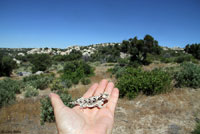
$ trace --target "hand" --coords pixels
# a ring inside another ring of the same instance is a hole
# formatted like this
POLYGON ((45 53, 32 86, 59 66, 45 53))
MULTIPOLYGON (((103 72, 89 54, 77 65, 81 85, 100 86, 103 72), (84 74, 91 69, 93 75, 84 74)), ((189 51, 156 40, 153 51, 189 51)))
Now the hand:
POLYGON ((52 93, 48 96, 50 96, 52 105, 54 109, 54 113, 56 121, 57 128, 59 134, 111 134, 112 129, 114 121, 114 113, 118 98, 119 94, 118 88, 114 88, 114 84, 110 81, 109 84, 107 80, 103 80, 98 84, 93 84, 83 96, 84 98, 88 98, 92 96, 96 96, 99 95, 104 92, 108 93, 110 96, 108 102, 100 109, 96 107, 94 108, 79 109, 81 108, 79 106, 75 106, 75 107, 71 109, 71 108, 65 106, 60 98, 57 94, 52 93))

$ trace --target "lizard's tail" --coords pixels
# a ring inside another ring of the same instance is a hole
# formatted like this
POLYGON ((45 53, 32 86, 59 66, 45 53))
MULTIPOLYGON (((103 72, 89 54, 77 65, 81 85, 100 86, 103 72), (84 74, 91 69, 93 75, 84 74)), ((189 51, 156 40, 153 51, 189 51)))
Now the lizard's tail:
POLYGON ((69 104, 76 105, 78 103, 74 102, 69 102, 69 104))

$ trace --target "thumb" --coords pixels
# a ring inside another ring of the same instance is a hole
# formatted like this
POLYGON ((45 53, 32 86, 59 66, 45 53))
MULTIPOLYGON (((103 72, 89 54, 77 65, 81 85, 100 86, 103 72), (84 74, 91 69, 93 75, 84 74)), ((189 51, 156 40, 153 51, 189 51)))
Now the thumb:
POLYGON ((58 113, 56 112, 59 111, 64 107, 65 107, 64 103, 63 102, 60 98, 59 95, 58 95, 54 93, 50 93, 49 95, 51 102, 52 105, 54 109, 54 112, 58 113))

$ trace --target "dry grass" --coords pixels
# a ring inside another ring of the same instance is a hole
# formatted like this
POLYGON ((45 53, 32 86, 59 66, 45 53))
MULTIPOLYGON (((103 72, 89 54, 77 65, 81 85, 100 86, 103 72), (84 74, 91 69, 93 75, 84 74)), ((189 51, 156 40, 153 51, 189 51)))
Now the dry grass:
MULTIPOLYGON (((191 132, 195 126, 195 117, 200 116, 200 89, 195 90, 186 88, 182 89, 177 88, 169 93, 153 96, 148 96, 140 95, 133 100, 119 99, 115 114, 115 122, 113 132, 113 134, 169 134, 173 133, 180 134, 187 134, 191 132)), ((0 133, 3 131, 20 131, 21 134, 53 134, 57 133, 55 123, 47 123, 43 126, 40 125, 40 104, 39 100, 44 95, 48 95, 51 89, 47 89, 40 92, 40 96, 28 99, 20 99, 14 104, 4 107, 0 109, 0 133)), ((99 65, 95 71, 96 75, 91 78, 91 85, 83 85, 79 84, 69 89, 69 91, 73 98, 81 97, 85 92, 92 84, 101 80, 105 78, 114 82, 116 80, 110 78, 110 74, 105 72, 110 66, 99 65)), ((147 66, 148 70, 158 66, 154 64, 154 65, 147 66)), ((157 65, 160 66, 166 66, 164 65, 157 65)))
POLYGON ((160 68, 173 67, 179 65, 176 63, 153 63, 147 66, 144 66, 143 64, 142 69, 146 71, 150 71, 156 68, 160 68))
POLYGON ((117 110, 116 111, 116 117, 115 128, 114 132, 117 134, 119 133, 136 134, 162 134, 167 134, 173 131, 177 131, 182 134, 186 134, 190 133, 193 129, 195 125, 195 117, 200 111, 200 90, 182 89, 176 89, 170 93, 153 96, 147 96, 141 95, 137 97, 134 101, 131 101, 123 99, 119 101, 117 110), (170 127, 175 125, 177 130, 171 130, 170 127))
POLYGON ((44 133, 42 134, 56 133, 56 128, 54 123, 47 123, 44 127, 40 125, 40 106, 39 97, 35 97, 35 98, 28 99, 24 99, 19 101, 12 105, 5 107, 3 107, 0 111, 0 133, 9 133, 9 134, 12 133, 16 132, 24 134, 35 134, 44 133))

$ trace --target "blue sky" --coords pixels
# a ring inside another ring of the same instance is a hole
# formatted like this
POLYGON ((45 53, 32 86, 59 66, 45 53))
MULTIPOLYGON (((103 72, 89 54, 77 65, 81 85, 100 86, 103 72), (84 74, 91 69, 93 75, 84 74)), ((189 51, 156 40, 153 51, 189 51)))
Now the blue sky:
POLYGON ((32 47, 45 47, 64 48, 73 45, 87 45, 108 42, 120 42, 135 36, 142 38, 147 34, 151 35, 158 41, 160 45, 169 47, 178 46, 183 47, 189 43, 200 43, 200 0, 118 0, 0 0, 0 47, 20 48, 25 47, 27 48, 32 47))

